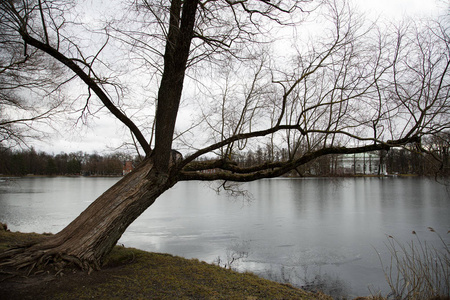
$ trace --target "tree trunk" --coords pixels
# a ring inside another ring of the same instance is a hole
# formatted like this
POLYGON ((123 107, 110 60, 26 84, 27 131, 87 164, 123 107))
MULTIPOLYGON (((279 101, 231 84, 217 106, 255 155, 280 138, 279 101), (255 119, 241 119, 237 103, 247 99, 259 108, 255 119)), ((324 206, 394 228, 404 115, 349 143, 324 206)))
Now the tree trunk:
POLYGON ((50 263, 57 260, 74 263, 86 270, 99 269, 103 259, 112 249, 128 226, 151 205, 152 205, 158 196, 175 184, 176 180, 169 180, 167 176, 158 175, 151 159, 146 159, 141 165, 113 186, 98 198, 72 222, 60 232, 32 246, 15 248, 2 253, 0 257, 3 261, 0 265, 10 265, 18 268, 50 263))
POLYGON ((172 148, 172 141, 181 98, 191 43, 194 32, 195 18, 198 4, 198 0, 192 0, 184 1, 178 0, 171 2, 170 15, 170 25, 166 43, 166 47, 164 57, 164 68, 158 93, 158 98, 156 114, 155 133, 155 147, 152 155, 156 158, 155 163, 159 172, 167 174, 170 161, 170 151, 172 148))

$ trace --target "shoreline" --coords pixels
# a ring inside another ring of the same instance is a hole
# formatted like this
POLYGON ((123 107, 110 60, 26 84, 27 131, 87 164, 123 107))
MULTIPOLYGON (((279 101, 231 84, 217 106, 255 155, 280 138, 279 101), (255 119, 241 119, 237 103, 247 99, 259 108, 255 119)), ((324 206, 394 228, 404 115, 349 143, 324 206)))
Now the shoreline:
MULTIPOLYGON (((274 299, 333 300, 330 296, 317 292, 308 292, 287 284, 283 284, 261 278, 249 272, 241 273, 194 259, 188 259, 163 253, 156 253, 119 246, 115 246, 111 253, 106 257, 101 271, 93 271, 90 275, 70 265, 57 271, 53 265, 26 270, 18 271, 12 268, 0 267, 0 299, 86 299, 90 298, 105 299, 205 299, 274 299)), ((45 238, 43 234, 14 232, 9 231, 6 225, 0 223, 0 251, 19 244, 28 243, 35 243, 45 238)))
MULTIPOLYGON (((361 178, 370 178, 403 177, 414 177, 431 178, 435 178, 435 176, 428 175, 408 174, 387 174, 383 175, 369 174, 357 174, 355 175, 338 175, 316 176, 312 175, 306 176, 280 176, 275 178, 283 179, 290 178, 294 179, 309 178, 361 178)), ((125 176, 123 175, 73 175, 69 174, 63 175, 41 175, 37 174, 15 175, 0 174, 0 178, 55 178, 60 177, 77 178, 81 177, 90 178, 120 178, 125 176)), ((445 178, 450 176, 439 176, 445 178)), ((274 179, 273 177, 269 179, 274 179)))

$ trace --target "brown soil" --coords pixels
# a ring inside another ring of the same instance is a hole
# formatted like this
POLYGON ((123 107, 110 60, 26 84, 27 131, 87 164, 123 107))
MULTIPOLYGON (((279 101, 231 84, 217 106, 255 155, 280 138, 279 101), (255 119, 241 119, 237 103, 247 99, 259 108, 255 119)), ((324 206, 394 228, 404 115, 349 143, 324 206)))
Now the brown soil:
POLYGON ((120 273, 120 268, 106 268, 100 272, 95 272, 88 276, 83 272, 76 270, 62 272, 57 275, 53 272, 27 275, 23 272, 18 272, 15 270, 2 270, 0 274, 0 299, 53 299, 62 298, 63 294, 76 295, 88 286, 95 286, 107 282, 110 277, 120 273))

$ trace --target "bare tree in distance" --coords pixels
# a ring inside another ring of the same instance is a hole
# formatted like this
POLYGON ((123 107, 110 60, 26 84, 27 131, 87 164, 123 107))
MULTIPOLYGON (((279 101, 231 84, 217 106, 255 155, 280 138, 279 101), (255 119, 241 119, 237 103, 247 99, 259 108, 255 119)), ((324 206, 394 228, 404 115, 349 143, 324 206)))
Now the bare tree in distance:
POLYGON ((368 26, 352 12, 348 4, 337 1, 316 5, 316 1, 194 1, 137 1, 108 13, 119 15, 96 30, 86 30, 90 16, 85 20, 65 8, 70 2, 51 0, 21 1, 5 0, 0 3, 1 31, 21 40, 21 51, 37 51, 63 66, 74 80, 87 90, 86 109, 99 102, 130 131, 145 157, 140 165, 97 199, 62 231, 34 245, 7 250, 0 255, 3 265, 26 267, 62 260, 88 270, 100 268, 103 260, 129 225, 163 193, 180 181, 198 180, 209 181, 219 180, 241 182, 276 177, 325 155, 385 150, 410 144, 420 145, 422 138, 449 130, 449 68, 450 60, 448 31, 436 22, 426 26, 405 25, 393 29, 368 26), (286 51, 282 60, 277 49, 272 49, 273 33, 292 34, 306 17, 313 13, 323 15, 332 26, 320 31, 321 36, 310 43, 291 39, 294 51, 286 51), (254 166, 238 166, 232 156, 239 150, 258 147, 286 147, 290 151, 285 160, 273 159, 254 166), (176 131, 177 116, 187 111, 194 115, 194 122, 176 131), (181 144, 186 150, 184 157, 171 149, 181 144), (107 53, 108 47, 118 49, 116 53, 107 53), (91 35, 95 37, 90 45, 87 41, 91 35), (137 85, 126 86, 124 80, 137 85), (130 78, 134 74, 139 74, 140 78, 130 78), (137 92, 140 83, 143 92, 137 92), (212 169, 216 172, 202 172, 212 169))

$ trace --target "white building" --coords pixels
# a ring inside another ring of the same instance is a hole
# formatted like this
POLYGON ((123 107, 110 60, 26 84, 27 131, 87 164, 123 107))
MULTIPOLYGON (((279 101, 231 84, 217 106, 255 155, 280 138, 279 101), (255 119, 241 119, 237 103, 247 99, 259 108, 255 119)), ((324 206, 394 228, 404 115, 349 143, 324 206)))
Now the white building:
POLYGON ((332 164, 331 169, 334 170, 334 173, 340 175, 347 175, 351 174, 356 175, 386 175, 386 165, 380 156, 386 154, 379 151, 363 153, 350 154, 346 154, 338 155, 336 159, 332 160, 332 164))

